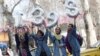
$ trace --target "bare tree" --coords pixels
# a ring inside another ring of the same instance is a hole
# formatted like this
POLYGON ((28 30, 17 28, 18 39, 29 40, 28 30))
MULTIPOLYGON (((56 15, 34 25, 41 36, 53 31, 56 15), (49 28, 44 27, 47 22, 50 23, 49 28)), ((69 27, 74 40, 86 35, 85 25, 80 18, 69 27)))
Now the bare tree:
POLYGON ((97 41, 96 36, 95 30, 94 27, 92 20, 92 15, 91 17, 90 9, 89 5, 90 5, 88 0, 81 0, 82 5, 83 9, 84 13, 85 11, 84 16, 83 20, 84 18, 84 20, 86 32, 86 36, 87 46, 88 49, 91 45, 91 44, 95 43, 97 41))
MULTIPOLYGON (((21 1, 21 0, 14 5, 10 13, 8 10, 7 4, 5 8, 4 6, 4 0, 1 1, 1 0, 0 1, 0 5, 3 7, 1 8, 0 9, 4 11, 0 14, 3 14, 3 17, 6 17, 7 22, 3 22, 7 24, 8 24, 10 28, 9 28, 7 32, 8 32, 9 40, 9 49, 10 47, 13 51, 14 53, 16 50, 16 46, 14 34, 13 28, 14 24, 14 19, 12 15, 13 12, 15 8, 21 1)), ((14 55, 16 55, 15 53, 14 55)), ((0 17, 1 17, 1 16, 0 15, 0 17)))

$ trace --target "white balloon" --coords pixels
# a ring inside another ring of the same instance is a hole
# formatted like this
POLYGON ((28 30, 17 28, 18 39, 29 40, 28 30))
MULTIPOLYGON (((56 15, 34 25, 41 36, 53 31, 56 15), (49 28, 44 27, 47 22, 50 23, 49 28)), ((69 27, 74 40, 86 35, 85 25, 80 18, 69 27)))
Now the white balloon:
POLYGON ((79 12, 78 8, 74 7, 72 8, 68 8, 70 9, 66 11, 67 15, 71 17, 77 16, 79 13, 79 12))
POLYGON ((38 16, 43 16, 44 12, 43 9, 38 6, 35 8, 34 9, 32 13, 32 15, 37 17, 38 16))
POLYGON ((36 25, 41 25, 43 23, 44 17, 43 15, 44 13, 43 9, 38 6, 35 8, 34 9, 32 13, 33 17, 33 23, 36 25))
POLYGON ((58 18, 57 13, 53 12, 50 12, 47 17, 48 22, 47 27, 50 28, 51 28, 57 24, 58 20, 58 18))
POLYGON ((34 17, 33 22, 35 25, 41 25, 43 23, 44 17, 42 16, 36 16, 38 17, 34 17))
POLYGON ((79 11, 77 7, 76 6, 75 0, 69 0, 65 2, 65 7, 66 5, 65 10, 66 8, 66 14, 71 17, 77 16, 79 13, 79 11))

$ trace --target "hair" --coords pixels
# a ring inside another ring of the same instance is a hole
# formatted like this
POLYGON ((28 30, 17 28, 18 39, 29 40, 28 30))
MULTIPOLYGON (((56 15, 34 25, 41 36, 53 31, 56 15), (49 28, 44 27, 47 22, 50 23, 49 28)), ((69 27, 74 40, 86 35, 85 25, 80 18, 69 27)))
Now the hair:
POLYGON ((74 25, 72 24, 69 24, 73 29, 74 25))
POLYGON ((21 29, 23 27, 17 27, 17 29, 21 29))
POLYGON ((24 31, 26 28, 28 32, 29 28, 27 26, 23 26, 24 31))
POLYGON ((18 27, 17 30, 22 29, 20 30, 25 31, 24 27, 18 27))
POLYGON ((17 31, 18 31, 23 28, 21 27, 17 27, 17 31))
POLYGON ((44 32, 40 30, 39 31, 38 29, 37 34, 40 33, 41 33, 42 36, 44 36, 44 32))

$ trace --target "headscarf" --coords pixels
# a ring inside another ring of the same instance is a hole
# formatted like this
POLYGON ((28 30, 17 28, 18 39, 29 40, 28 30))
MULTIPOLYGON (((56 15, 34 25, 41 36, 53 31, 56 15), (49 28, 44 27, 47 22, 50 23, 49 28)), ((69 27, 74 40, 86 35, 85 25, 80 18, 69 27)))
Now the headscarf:
POLYGON ((54 35, 58 41, 59 40, 63 37, 62 36, 61 34, 57 35, 55 32, 54 35))

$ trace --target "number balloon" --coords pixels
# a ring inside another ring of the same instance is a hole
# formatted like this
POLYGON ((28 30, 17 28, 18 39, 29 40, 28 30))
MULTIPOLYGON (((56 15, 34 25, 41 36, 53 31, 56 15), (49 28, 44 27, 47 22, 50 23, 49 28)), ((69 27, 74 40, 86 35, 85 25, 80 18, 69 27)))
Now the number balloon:
POLYGON ((75 0, 69 0, 65 2, 65 6, 67 7, 65 7, 67 15, 71 17, 77 16, 79 13, 79 11, 77 7, 76 8, 75 0))
POLYGON ((38 6, 34 8, 32 15, 35 16, 43 16, 44 12, 43 9, 38 6))
POLYGON ((50 12, 47 17, 48 22, 47 27, 50 28, 54 27, 57 23, 58 21, 58 17, 56 13, 54 12, 50 12))
POLYGON ((34 8, 32 15, 33 15, 33 23, 36 25, 41 25, 42 24, 44 19, 43 15, 44 13, 43 9, 39 8, 41 7, 38 7, 34 8))

